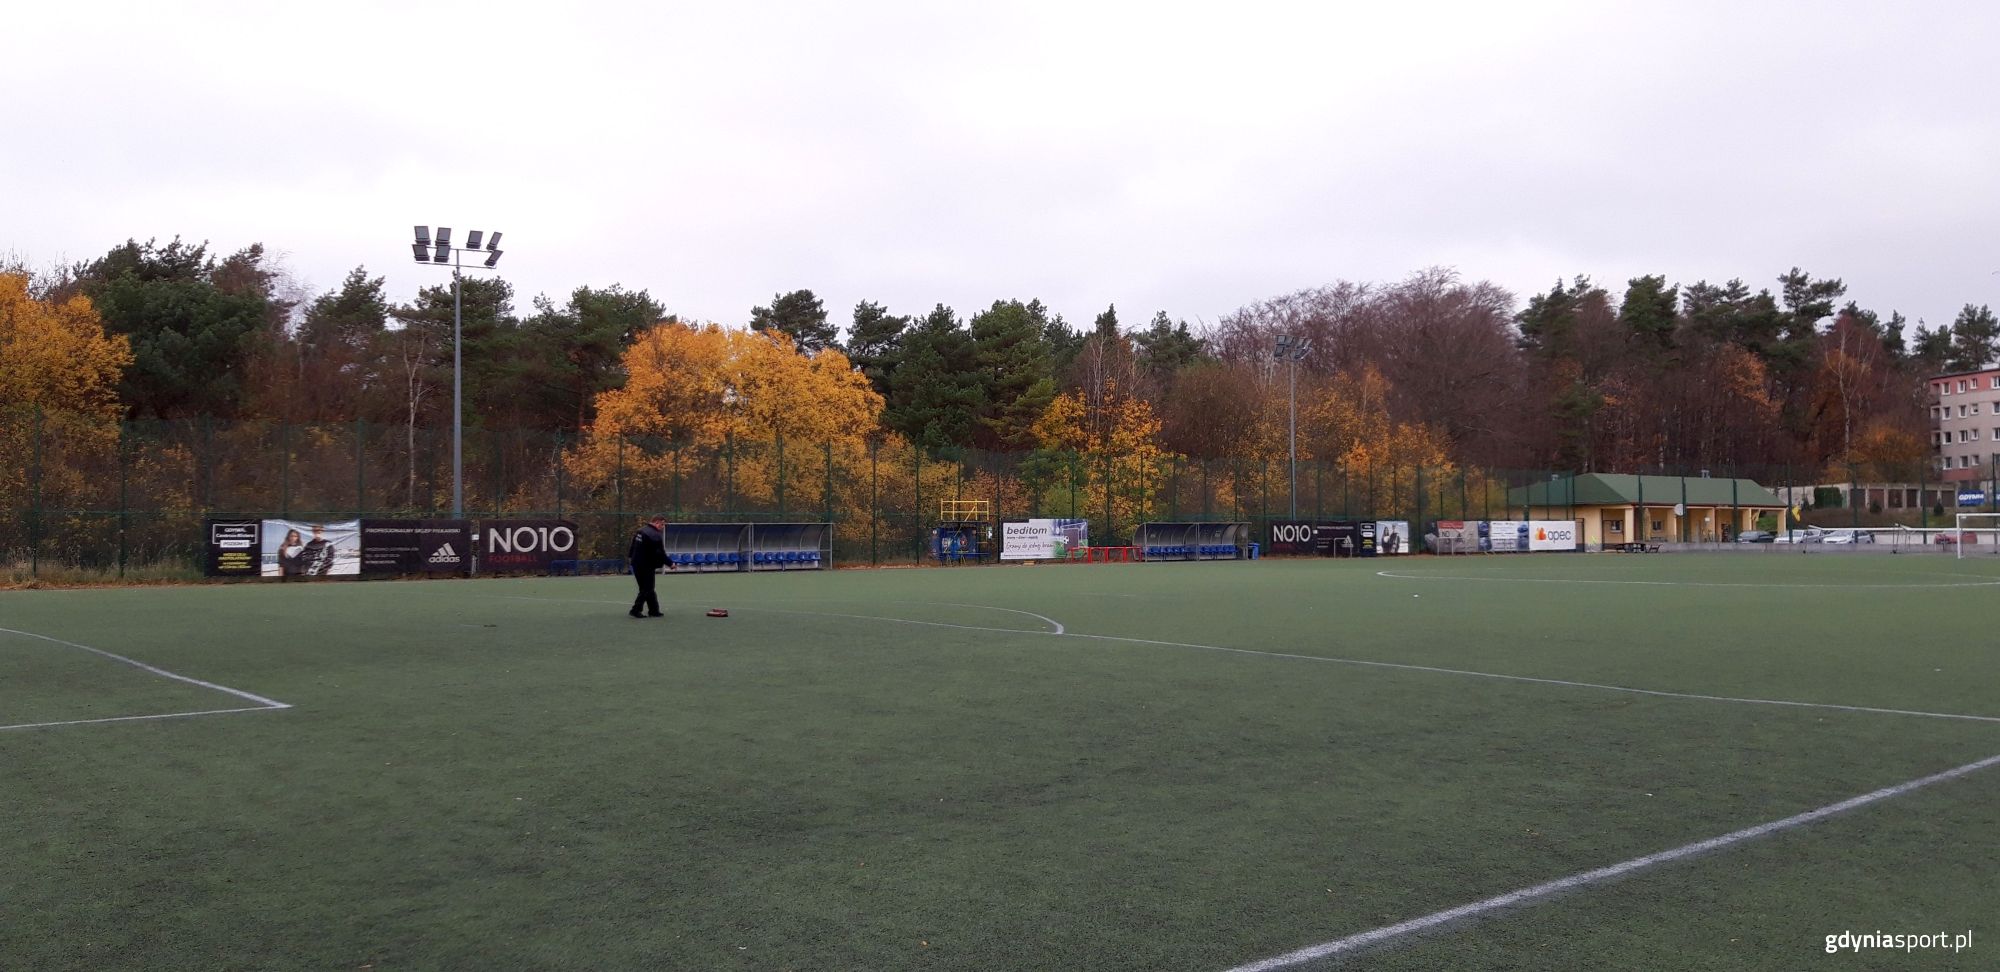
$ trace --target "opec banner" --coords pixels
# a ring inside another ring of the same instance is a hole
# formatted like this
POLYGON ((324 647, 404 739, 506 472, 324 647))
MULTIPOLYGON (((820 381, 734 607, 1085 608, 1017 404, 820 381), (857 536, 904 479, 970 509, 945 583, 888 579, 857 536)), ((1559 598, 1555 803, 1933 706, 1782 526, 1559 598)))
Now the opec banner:
POLYGON ((1577 525, 1571 521, 1530 521, 1529 526, 1528 549, 1532 551, 1572 551, 1577 549, 1577 525))
POLYGON ((1080 519, 1030 519, 1032 520, 1003 523, 1000 560, 1034 560, 1066 558, 1071 550, 1088 547, 1088 521, 1080 519))

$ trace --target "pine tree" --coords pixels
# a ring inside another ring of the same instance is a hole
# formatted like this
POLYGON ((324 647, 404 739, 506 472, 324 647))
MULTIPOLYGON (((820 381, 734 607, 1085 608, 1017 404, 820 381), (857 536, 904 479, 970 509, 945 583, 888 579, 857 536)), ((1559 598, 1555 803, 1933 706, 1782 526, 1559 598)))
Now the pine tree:
POLYGON ((906 316, 891 316, 882 305, 862 300, 855 306, 846 349, 847 355, 868 379, 878 393, 888 398, 890 383, 890 374, 901 351, 902 342, 911 320, 906 316))
POLYGON ((984 399, 974 342, 951 309, 939 303, 923 320, 906 333, 898 362, 890 376, 890 394, 884 423, 921 448, 936 449, 970 444, 984 399))
POLYGON ((974 316, 970 324, 985 405, 974 442, 985 448, 1009 448, 1023 446, 1030 440, 1032 427, 1055 396, 1055 383, 1050 376, 1047 350, 1041 338, 1045 324, 1040 303, 1026 304, 1015 300, 995 302, 988 310, 974 316))
POLYGON ((774 295, 771 305, 753 308, 750 325, 756 331, 775 330, 792 337, 804 353, 811 354, 825 348, 838 346, 838 329, 830 323, 822 303, 811 290, 801 289, 790 293, 774 295))

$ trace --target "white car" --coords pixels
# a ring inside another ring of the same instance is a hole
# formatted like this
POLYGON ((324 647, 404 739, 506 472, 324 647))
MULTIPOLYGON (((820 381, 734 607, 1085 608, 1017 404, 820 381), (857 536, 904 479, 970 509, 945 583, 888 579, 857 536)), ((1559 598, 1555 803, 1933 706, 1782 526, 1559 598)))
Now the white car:
POLYGON ((1871 544, 1876 542, 1874 535, 1865 531, 1853 529, 1829 531, 1819 542, 1830 544, 1871 544))
POLYGON ((1807 543, 1817 543, 1824 542, 1829 535, 1829 531, 1816 528, 1807 528, 1802 530, 1784 531, 1779 532, 1772 542, 1778 544, 1807 543))

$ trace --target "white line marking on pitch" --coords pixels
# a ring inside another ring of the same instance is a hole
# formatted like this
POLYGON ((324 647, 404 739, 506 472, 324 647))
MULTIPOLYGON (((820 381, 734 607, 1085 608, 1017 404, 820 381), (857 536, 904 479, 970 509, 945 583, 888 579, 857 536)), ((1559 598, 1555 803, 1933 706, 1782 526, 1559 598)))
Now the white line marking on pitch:
MULTIPOLYGON (((1749 705, 1758 705, 1994 723, 2000 723, 2000 716, 1991 716, 1787 700, 1738 697, 1679 692, 1531 676, 1465 670, 1415 664, 1279 652, 1192 643, 1063 631, 1040 631, 856 614, 753 607, 737 609, 744 611, 841 618, 987 632, 1073 638, 1172 647, 1342 665, 1439 674, 1586 689, 1656 697, 1749 705)), ((533 597, 513 595, 473 595, 521 600, 564 601, 579 603, 624 604, 620 601, 533 597)))
POLYGON ((261 706, 146 715, 124 716, 11 725, 0 725, 0 731, 117 722, 155 720, 234 713, 276 711, 291 706, 261 706))
POLYGON ((1738 588, 1833 589, 1894 589, 1933 590, 1943 588, 1963 588, 1989 586, 2000 586, 2000 579, 1946 584, 1893 584, 1743 583, 1676 581, 1500 577, 1430 574, 1405 574, 1386 570, 1376 572, 1376 576, 1394 579, 1419 580, 1445 580, 1532 583, 1646 586, 1738 588))
MULTIPOLYGON (((279 709, 289 709, 291 705, 241 690, 172 672, 125 656, 94 647, 41 634, 8 628, 0 628, 0 633, 12 634, 83 650, 147 672, 157 676, 216 691, 259 704, 262 708, 279 709)), ((79 722, 114 721, 110 720, 79 720, 79 722)), ((240 711, 236 710, 215 710, 220 711, 240 711)))
POLYGON ((1533 902, 1574 889, 1615 879, 1632 873, 1772 835, 2000 764, 2000 754, 1934 774, 1891 786, 1799 814, 1577 874, 1335 940, 1317 944, 1263 960, 1231 968, 1226 972, 1270 972, 1348 953, 1494 911, 1533 902))

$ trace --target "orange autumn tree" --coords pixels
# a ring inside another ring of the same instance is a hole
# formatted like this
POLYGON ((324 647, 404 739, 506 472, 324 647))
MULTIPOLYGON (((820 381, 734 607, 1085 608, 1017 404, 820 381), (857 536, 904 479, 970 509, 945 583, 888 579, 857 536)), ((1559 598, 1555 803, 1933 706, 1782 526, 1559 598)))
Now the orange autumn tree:
POLYGON ((1357 375, 1328 382, 1301 397, 1299 408, 1300 460, 1311 458, 1337 466, 1346 481, 1343 491, 1351 512, 1370 516, 1413 511, 1420 482, 1428 494, 1457 471, 1442 433, 1420 422, 1397 421, 1389 411, 1391 384, 1372 364, 1364 366, 1357 375))
MULTIPOLYGON (((662 484, 686 485, 678 499, 684 507, 741 509, 773 503, 779 486, 781 461, 806 501, 792 504, 805 509, 819 506, 829 460, 839 471, 866 468, 867 438, 878 426, 884 401, 841 352, 829 348, 807 356, 785 334, 666 322, 643 331, 623 355, 626 384, 597 396, 595 417, 565 465, 580 487, 604 487, 619 478, 634 509, 662 508, 668 499, 662 484)), ((836 482, 853 482, 852 475, 836 475, 836 482)))
MULTIPOLYGON (((100 458, 102 468, 114 468, 120 407, 116 386, 133 359, 126 337, 106 334, 98 313, 89 300, 80 296, 57 302, 34 298, 26 275, 0 274, 0 415, 0 506, 16 510, 30 505, 28 477, 38 434, 45 445, 59 443, 62 456, 100 458)), ((74 495, 86 486, 87 474, 79 466, 49 459, 46 447, 40 483, 44 501, 74 495)))
POLYGON ((1170 484, 1171 461, 1181 458, 1159 446, 1161 423, 1148 402, 1107 382, 1102 394, 1089 397, 1081 390, 1056 396, 1031 429, 1039 450, 1023 464, 1024 478, 1041 498, 1041 509, 1067 512, 1073 490, 1078 516, 1102 520, 1108 497, 1114 523, 1108 526, 1114 538, 1128 536, 1133 524, 1162 515, 1170 502, 1164 493, 1170 484))

